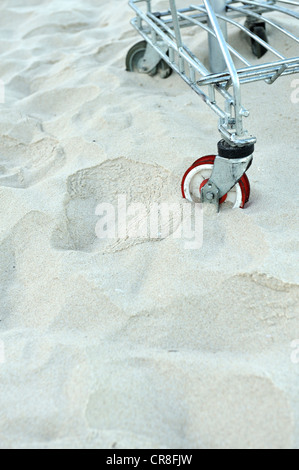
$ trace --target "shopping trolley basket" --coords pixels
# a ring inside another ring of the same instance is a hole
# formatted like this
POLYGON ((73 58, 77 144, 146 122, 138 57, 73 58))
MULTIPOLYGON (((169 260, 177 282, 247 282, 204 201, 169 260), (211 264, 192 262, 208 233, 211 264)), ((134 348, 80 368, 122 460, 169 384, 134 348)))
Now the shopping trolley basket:
POLYGON ((252 162, 256 137, 250 136, 243 126, 243 119, 249 116, 249 112, 241 103, 241 85, 263 79, 268 85, 274 83, 279 77, 299 72, 299 40, 294 31, 294 21, 299 19, 299 3, 291 0, 203 0, 203 5, 191 5, 185 8, 177 9, 176 0, 169 0, 169 10, 160 12, 153 10, 152 0, 130 0, 129 3, 137 15, 131 22, 144 40, 131 48, 127 55, 126 62, 127 70, 152 75, 158 74, 163 78, 167 78, 174 69, 219 117, 219 130, 222 137, 218 145, 218 154, 201 158, 195 162, 186 172, 182 181, 182 196, 190 201, 214 204, 219 211, 219 205, 224 202, 231 202, 234 207, 244 207, 250 196, 250 185, 246 173, 252 162), (184 29, 198 27, 208 33, 209 70, 204 64, 192 51, 184 39, 184 29), (230 43, 229 29, 239 29, 251 44, 252 53, 263 62, 254 65, 230 43), (268 30, 281 35, 281 39, 294 42, 296 49, 296 57, 288 57, 269 43, 267 37, 268 30), (288 17, 292 19, 292 28, 286 29, 284 25, 288 17))

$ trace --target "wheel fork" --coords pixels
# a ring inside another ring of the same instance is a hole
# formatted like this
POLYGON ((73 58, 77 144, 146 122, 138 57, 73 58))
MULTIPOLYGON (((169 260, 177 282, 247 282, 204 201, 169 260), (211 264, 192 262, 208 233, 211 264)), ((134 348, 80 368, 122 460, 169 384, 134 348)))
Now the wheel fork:
MULTIPOLYGON (((154 69, 158 64, 161 60, 161 56, 148 42, 147 45, 144 57, 140 60, 139 65, 140 72, 146 73, 154 69)), ((165 45, 161 45, 160 48, 161 49, 166 53, 168 49, 169 48, 165 45)))
POLYGON ((219 155, 216 156, 211 177, 201 190, 201 201, 204 203, 212 204, 216 206, 219 213, 220 199, 230 191, 239 181, 252 164, 254 146, 252 145, 240 148, 230 146, 223 141, 218 144, 219 155))

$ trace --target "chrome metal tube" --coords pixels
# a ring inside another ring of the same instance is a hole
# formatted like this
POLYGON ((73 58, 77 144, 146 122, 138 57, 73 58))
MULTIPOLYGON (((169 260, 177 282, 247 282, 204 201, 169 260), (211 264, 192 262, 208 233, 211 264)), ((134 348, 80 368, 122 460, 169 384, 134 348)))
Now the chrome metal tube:
MULTIPOLYGON (((209 54, 210 68, 212 73, 218 73, 227 70, 227 65, 222 51, 217 38, 210 34, 209 35, 208 39, 209 45, 209 54)), ((226 9, 226 0, 209 0, 211 6, 216 14, 225 15, 226 9)), ((227 39, 227 25, 224 21, 220 20, 218 22, 223 35, 225 42, 227 39)), ((213 31, 213 28, 210 20, 208 20, 208 25, 213 31)))
POLYGON ((243 135, 243 128, 241 110, 241 92, 239 78, 234 63, 230 54, 224 37, 222 31, 220 27, 215 13, 208 0, 204 0, 205 7, 209 16, 209 20, 215 33, 228 70, 230 74, 234 92, 235 121, 236 131, 236 135, 243 135))
MULTIPOLYGON (((184 19, 188 19, 190 23, 196 25, 205 30, 211 35, 216 39, 216 35, 212 29, 206 25, 201 22, 189 16, 182 14, 179 11, 179 16, 184 19)), ((231 46, 227 44, 229 51, 233 53, 240 61, 249 66, 251 65, 249 61, 236 50, 231 46)), ((225 67, 226 71, 227 67, 225 67)))
POLYGON ((244 8, 231 6, 227 7, 231 10, 239 12, 243 14, 244 15, 253 17, 263 21, 264 22, 270 25, 281 32, 297 42, 299 42, 299 38, 287 30, 266 17, 259 14, 253 11, 247 10, 244 8))
POLYGON ((299 14, 294 11, 287 9, 283 7, 276 6, 273 4, 268 4, 264 2, 260 2, 249 0, 242 0, 242 3, 245 4, 256 6, 271 11, 277 11, 292 17, 299 19, 299 14))

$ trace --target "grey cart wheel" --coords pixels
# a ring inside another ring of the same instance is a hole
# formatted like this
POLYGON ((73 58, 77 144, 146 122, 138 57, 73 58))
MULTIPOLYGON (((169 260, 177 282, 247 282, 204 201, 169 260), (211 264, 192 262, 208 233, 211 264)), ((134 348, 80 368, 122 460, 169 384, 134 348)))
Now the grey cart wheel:
MULTIPOLYGON (((246 27, 253 33, 261 39, 268 43, 268 40, 266 30, 266 23, 264 22, 253 22, 249 20, 248 19, 245 23, 245 27, 246 27)), ((251 45, 252 53, 258 58, 260 58, 264 56, 267 52, 267 50, 263 45, 251 38, 251 45)))
MULTIPOLYGON (((261 57, 266 54, 267 50, 265 47, 256 41, 252 40, 252 50, 253 54, 258 58, 262 58, 261 57)), ((264 27, 258 25, 253 28, 252 32, 258 36, 258 37, 266 42, 268 42, 266 31, 264 27)))
POLYGON ((147 41, 141 41, 133 46, 129 51, 126 58, 126 70, 130 72, 140 73, 147 74, 152 77, 158 74, 162 79, 167 78, 172 74, 172 70, 165 61, 161 59, 161 60, 155 67, 150 70, 144 66, 143 60, 146 52, 147 45, 147 41))
POLYGON ((147 74, 154 77, 157 73, 157 66, 150 70, 143 68, 142 61, 144 57, 146 51, 147 45, 147 41, 141 41, 133 46, 129 51, 126 58, 126 67, 127 71, 131 72, 147 74))

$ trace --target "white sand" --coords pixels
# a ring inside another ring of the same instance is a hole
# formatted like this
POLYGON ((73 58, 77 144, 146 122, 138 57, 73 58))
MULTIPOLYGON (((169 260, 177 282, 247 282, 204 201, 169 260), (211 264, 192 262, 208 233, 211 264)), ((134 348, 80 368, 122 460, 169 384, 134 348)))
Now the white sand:
MULTIPOLYGON (((261 82, 244 87, 244 103, 252 112, 246 124, 251 133, 258 136, 254 164, 248 173, 253 187, 251 201, 246 210, 223 209, 218 216, 204 216, 204 244, 201 250, 186 250, 184 240, 167 239, 140 243, 132 240, 100 241, 95 238, 95 206, 101 202, 115 203, 118 194, 127 194, 128 201, 181 201, 179 180, 188 166, 198 157, 216 152, 217 118, 176 75, 165 81, 124 71, 125 52, 140 39, 128 23, 132 15, 126 0, 26 0, 2 0, 0 14, 0 76, 6 84, 6 103, 1 105, 0 122, 0 268, 0 345, 6 354, 0 365, 0 448, 92 447, 112 448, 299 448, 299 365, 291 361, 291 342, 299 337, 298 302, 298 105, 290 102, 292 77, 283 78, 270 87, 261 82)), ((197 36, 189 37, 199 52, 197 36)), ((295 32, 296 21, 288 22, 295 32)))

